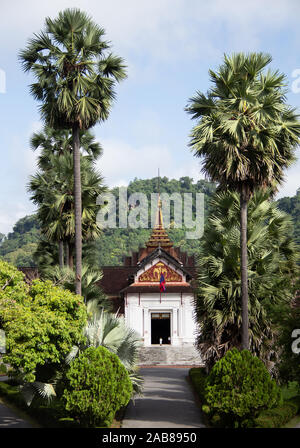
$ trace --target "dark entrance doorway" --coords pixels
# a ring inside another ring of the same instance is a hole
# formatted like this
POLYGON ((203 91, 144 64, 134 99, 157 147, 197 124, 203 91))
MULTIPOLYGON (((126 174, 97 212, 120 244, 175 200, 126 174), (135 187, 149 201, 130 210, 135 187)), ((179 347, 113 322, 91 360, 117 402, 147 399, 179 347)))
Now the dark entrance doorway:
POLYGON ((170 313, 151 313, 151 344, 171 344, 170 329, 170 313))

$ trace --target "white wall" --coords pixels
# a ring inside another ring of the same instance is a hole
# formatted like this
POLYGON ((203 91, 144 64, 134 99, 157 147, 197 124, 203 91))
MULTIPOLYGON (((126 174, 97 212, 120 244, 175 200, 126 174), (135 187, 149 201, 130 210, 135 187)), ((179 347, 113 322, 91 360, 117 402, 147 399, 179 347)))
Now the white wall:
POLYGON ((171 313, 171 344, 179 346, 184 345, 193 345, 195 338, 195 330, 193 298, 192 294, 183 293, 182 295, 173 293, 164 293, 160 295, 159 291, 158 293, 141 293, 140 298, 138 293, 127 294, 127 300, 125 297, 125 316, 126 324, 137 331, 144 340, 144 345, 147 346, 151 345, 151 312, 167 312, 171 313))

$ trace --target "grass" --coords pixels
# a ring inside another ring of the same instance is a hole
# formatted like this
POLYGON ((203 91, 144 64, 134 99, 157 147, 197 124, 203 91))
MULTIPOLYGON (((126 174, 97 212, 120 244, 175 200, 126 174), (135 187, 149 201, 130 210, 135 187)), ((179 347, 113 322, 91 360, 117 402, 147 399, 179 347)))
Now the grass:
POLYGON ((284 386, 281 387, 282 395, 283 400, 288 400, 292 398, 297 396, 299 393, 299 387, 296 381, 292 382, 289 382, 288 385, 284 386))

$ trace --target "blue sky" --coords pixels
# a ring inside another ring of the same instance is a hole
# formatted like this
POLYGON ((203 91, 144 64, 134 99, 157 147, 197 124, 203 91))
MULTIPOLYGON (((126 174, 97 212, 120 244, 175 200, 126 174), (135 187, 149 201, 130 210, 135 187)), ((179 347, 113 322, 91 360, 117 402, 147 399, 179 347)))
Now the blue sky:
MULTIPOLYGON (((293 77, 293 72, 300 68, 300 2, 296 0, 254 0, 247 2, 232 0, 151 0, 70 1, 66 0, 36 1, 7 0, 1 3, 2 22, 0 32, 1 49, 0 72, 6 76, 5 93, 0 93, 1 136, 0 141, 1 162, 0 169, 0 232, 7 234, 18 219, 36 210, 26 191, 29 175, 36 171, 36 154, 29 149, 30 135, 42 127, 38 111, 38 104, 29 94, 30 75, 23 73, 17 58, 18 51, 26 46, 27 39, 43 28, 45 16, 55 17, 60 10, 69 7, 78 7, 85 11, 106 30, 106 38, 111 41, 113 52, 124 58, 128 67, 128 78, 117 87, 117 98, 108 121, 94 128, 94 132, 104 149, 104 154, 97 164, 108 186, 125 185, 135 177, 148 178, 156 176, 158 166, 162 176, 177 178, 187 175, 197 180, 201 178, 199 161, 193 157, 188 147, 189 136, 193 123, 184 111, 187 101, 198 90, 205 92, 210 87, 208 73, 209 68, 215 69, 221 64, 223 54, 239 51, 261 51, 270 53, 273 58, 272 67, 286 73, 288 88, 288 102, 295 107, 300 108, 300 93, 294 88, 300 75, 293 77)), ((300 185, 300 151, 297 151, 298 162, 287 171, 285 183, 277 196, 293 196, 300 185)))

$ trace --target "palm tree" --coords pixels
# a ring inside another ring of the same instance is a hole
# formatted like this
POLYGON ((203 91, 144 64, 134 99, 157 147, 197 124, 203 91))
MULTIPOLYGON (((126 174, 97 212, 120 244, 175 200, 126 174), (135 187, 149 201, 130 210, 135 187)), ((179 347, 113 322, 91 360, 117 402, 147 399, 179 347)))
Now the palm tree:
POLYGON ((193 119, 198 119, 198 124, 192 129, 190 144, 196 157, 202 157, 203 163, 202 171, 218 184, 220 189, 228 189, 239 192, 240 198, 240 254, 242 291, 241 295, 242 305, 242 348, 249 348, 248 313, 247 243, 247 208, 248 202, 256 188, 265 187, 277 188, 284 178, 284 170, 295 160, 294 153, 300 137, 300 125, 296 111, 285 103, 284 76, 276 71, 263 72, 271 61, 271 56, 261 53, 251 53, 247 55, 239 53, 229 57, 225 55, 223 64, 217 72, 209 70, 212 86, 206 95, 200 92, 190 99, 186 111, 191 114, 193 119))
POLYGON ((75 231, 76 271, 76 293, 81 295, 81 274, 82 240, 81 216, 82 212, 80 174, 80 131, 89 129, 97 123, 107 119, 115 96, 114 85, 126 77, 125 67, 121 58, 106 52, 111 46, 103 39, 104 30, 97 25, 83 12, 78 9, 67 9, 59 13, 57 19, 46 18, 44 30, 30 39, 26 48, 20 52, 19 56, 25 71, 31 71, 36 79, 35 83, 31 84, 30 90, 35 99, 41 102, 40 111, 45 123, 56 129, 72 129, 72 142, 74 162, 75 231))
MULTIPOLYGON (((241 291, 240 264, 239 260, 240 244, 239 214, 240 202, 238 193, 223 192, 216 195, 211 202, 212 211, 205 229, 202 245, 198 261, 198 290, 195 300, 195 307, 199 331, 197 342, 201 355, 209 368, 231 348, 240 346, 242 314, 240 297, 241 291)), ((279 306, 290 303, 294 295, 292 283, 296 274, 297 249, 292 237, 293 223, 286 214, 278 209, 275 203, 269 200, 269 191, 256 191, 249 202, 248 221, 248 239, 249 317, 249 328, 250 338, 249 349, 268 364, 271 356, 274 360, 277 355, 274 343, 276 335, 276 326, 273 321, 274 310, 279 306)))
MULTIPOLYGON (((52 167, 50 160, 50 155, 62 155, 66 153, 72 153, 73 149, 72 144, 72 134, 71 130, 65 129, 55 129, 47 125, 42 130, 33 134, 30 140, 30 146, 33 151, 40 150, 40 154, 38 158, 38 168, 44 171, 52 167)), ((90 156, 91 160, 95 160, 102 156, 103 150, 99 142, 95 141, 95 136, 90 131, 80 130, 80 147, 83 152, 90 156)))
POLYGON ((77 355, 86 348, 90 346, 96 347, 103 346, 113 353, 117 355, 129 374, 133 387, 134 394, 141 393, 143 380, 139 375, 137 366, 139 350, 141 343, 140 335, 130 328, 126 326, 124 317, 112 314, 105 311, 99 305, 98 300, 90 300, 87 304, 87 310, 90 316, 88 323, 84 330, 84 335, 88 344, 80 346, 74 346, 66 359, 67 364, 72 362, 77 355))
MULTIPOLYGON (((66 242, 68 249, 68 263, 71 269, 74 266, 72 261, 73 253, 72 249, 75 236, 74 201, 73 186, 74 182, 73 169, 73 159, 72 154, 68 153, 56 154, 50 154, 46 158, 44 150, 40 156, 39 165, 44 168, 31 177, 28 187, 28 191, 32 193, 31 200, 38 205, 38 210, 37 215, 40 222, 42 234, 50 241, 61 242, 66 242)), ((82 211, 82 234, 85 241, 93 240, 100 235, 101 230, 97 224, 96 217, 100 207, 96 202, 98 195, 102 193, 105 189, 101 175, 95 170, 94 163, 89 156, 81 156, 82 211)), ((62 261, 60 256, 60 265, 62 268, 62 261)))
MULTIPOLYGON (((96 270, 89 264, 83 261, 82 272, 82 295, 86 304, 91 301, 97 300, 97 304, 107 311, 111 311, 112 307, 112 302, 104 293, 99 284, 103 276, 102 271, 98 269, 96 270)), ((51 280, 56 286, 60 286, 73 292, 75 292, 75 285, 74 280, 75 274, 73 270, 68 267, 59 268, 56 264, 56 266, 48 266, 43 269, 43 280, 51 280)))

